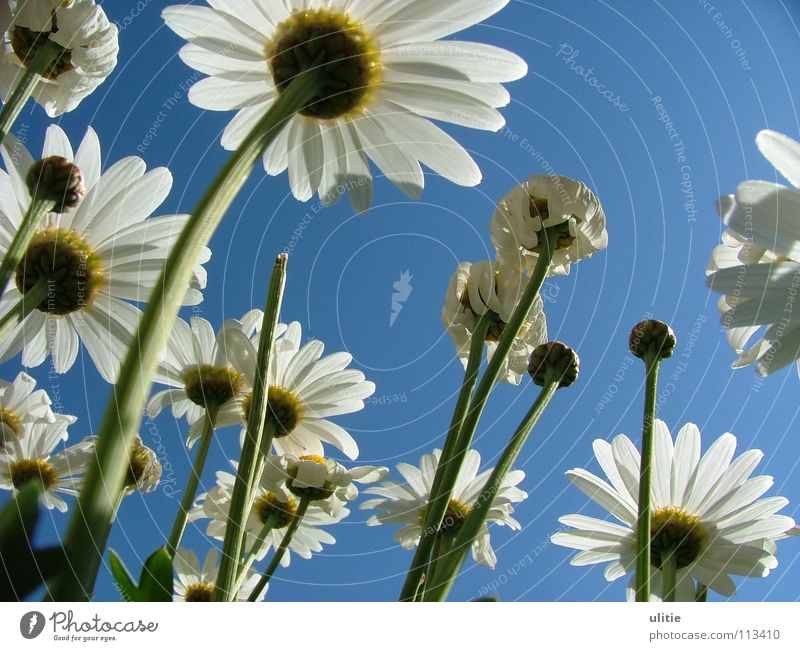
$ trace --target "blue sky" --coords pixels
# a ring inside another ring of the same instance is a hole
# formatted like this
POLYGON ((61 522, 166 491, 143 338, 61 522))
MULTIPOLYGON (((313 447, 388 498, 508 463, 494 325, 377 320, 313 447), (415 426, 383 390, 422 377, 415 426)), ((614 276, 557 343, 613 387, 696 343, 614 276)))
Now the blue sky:
MULTIPOLYGON (((659 414, 675 432, 687 420, 699 424, 705 445, 727 430, 737 434, 741 450, 758 446, 766 455, 758 471, 776 477, 772 493, 789 497, 788 515, 800 516, 800 445, 797 372, 788 369, 760 383, 749 369, 732 372, 733 351, 727 346, 703 270, 722 229, 713 202, 746 178, 779 180, 753 144, 757 131, 767 127, 800 137, 796 100, 800 99, 800 8, 792 2, 684 2, 512 1, 504 11, 456 38, 498 44, 523 56, 531 69, 526 78, 509 86, 514 101, 505 111, 508 126, 497 134, 447 128, 478 160, 485 178, 477 189, 457 188, 429 174, 423 200, 411 203, 385 179, 377 180, 374 207, 366 216, 354 216, 346 200, 327 210, 292 200, 286 177, 270 178, 257 170, 213 239, 206 300, 195 312, 215 324, 261 305, 274 255, 288 246, 300 222, 308 224, 293 246, 283 319, 301 321, 306 335, 323 340, 330 352, 347 349, 378 390, 365 411, 337 420, 351 431, 361 447, 360 463, 392 466, 399 461, 417 463, 420 455, 441 444, 463 373, 440 317, 446 285, 458 261, 493 258, 488 228, 494 202, 522 179, 551 165, 558 173, 585 181, 599 195, 608 218, 609 249, 575 266, 571 275, 548 281, 545 291, 550 334, 579 350, 583 375, 572 388, 559 392, 520 458, 529 499, 516 509, 523 531, 493 530, 499 562, 495 572, 468 563, 452 595, 457 600, 497 593, 503 600, 618 600, 624 597, 624 581, 607 584, 599 567, 572 568, 569 551, 547 543, 560 515, 579 511, 602 516, 562 475, 571 467, 599 470, 592 456, 592 440, 624 433, 640 438, 642 366, 626 350, 630 327, 650 313, 673 324, 681 351, 664 365, 659 414), (393 284, 409 270, 413 291, 391 328, 393 284), (603 97, 586 77, 612 91, 603 97)), ((114 3, 104 3, 110 18, 122 24, 120 64, 111 78, 75 112, 59 121, 75 143, 90 124, 98 131, 107 163, 137 153, 152 167, 167 165, 175 177, 174 189, 160 213, 189 212, 226 157, 217 140, 231 114, 203 112, 188 103, 186 90, 200 77, 175 56, 182 43, 159 19, 166 0, 152 0, 136 15, 114 3)), ((275 600, 395 600, 412 555, 394 546, 390 527, 365 528, 366 514, 355 509, 347 521, 331 529, 338 542, 311 561, 295 560, 273 580, 270 595, 275 600)), ((109 543, 137 572, 142 559, 163 542, 178 504, 169 480, 160 491, 127 499, 109 543)), ((110 392, 85 355, 67 377, 49 378, 47 366, 30 370, 43 388, 60 393, 65 412, 80 416, 71 434, 76 439, 95 430, 110 392)), ((485 464, 492 464, 537 393, 528 380, 519 387, 498 387, 475 439, 485 464)), ((778 568, 769 578, 741 583, 740 600, 798 600, 800 540, 781 543, 778 568)), ((181 488, 191 463, 182 441, 187 427, 166 414, 141 428, 145 443, 161 449, 181 488)), ((237 429, 220 431, 203 480, 207 485, 238 449, 237 429)), ((30 105, 16 126, 34 152, 40 151, 47 122, 41 109, 30 105)), ((98 583, 98 599, 118 598, 106 570, 98 583)), ((196 529, 184 541, 203 555, 209 544, 196 529)), ((43 535, 52 539, 67 520, 56 512, 43 535)), ((10 380, 18 370, 18 360, 2 366, 3 377, 10 380)))

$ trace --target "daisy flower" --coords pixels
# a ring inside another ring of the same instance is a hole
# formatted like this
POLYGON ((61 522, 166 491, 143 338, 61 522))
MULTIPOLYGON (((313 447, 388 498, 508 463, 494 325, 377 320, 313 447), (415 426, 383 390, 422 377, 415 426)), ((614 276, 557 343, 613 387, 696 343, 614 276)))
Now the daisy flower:
MULTIPOLYGON (((171 405, 174 418, 185 417, 190 426, 201 421, 207 408, 212 407, 217 410, 233 402, 244 386, 243 372, 235 367, 235 361, 243 358, 251 351, 252 345, 248 345, 247 350, 236 352, 232 350, 243 341, 250 343, 251 338, 258 335, 263 317, 261 310, 252 310, 244 315, 241 320, 228 319, 215 336, 211 323, 199 317, 192 317, 191 324, 178 318, 170 334, 154 381, 172 388, 153 394, 147 406, 147 412, 150 418, 155 418, 166 406, 171 405), (239 333, 242 337, 230 336, 231 330, 239 333)), ((201 433, 197 427, 190 430, 189 446, 193 445, 201 433)), ((276 333, 281 333, 286 326, 280 326, 276 333)))
POLYGON ((179 54, 186 64, 209 76, 192 87, 189 100, 203 109, 238 112, 223 133, 222 146, 234 150, 295 77, 312 68, 322 71, 326 84, 323 95, 295 116, 264 154, 264 168, 274 176, 288 169, 291 189, 296 198, 305 202, 317 192, 324 202, 333 202, 348 190, 356 211, 367 210, 372 200, 372 176, 368 159, 407 194, 418 198, 425 184, 421 163, 458 185, 476 186, 482 175, 470 155, 430 119, 497 132, 505 121, 496 109, 507 105, 511 97, 501 84, 518 79, 528 73, 525 61, 498 47, 463 41, 438 41, 498 13, 509 0, 431 2, 427 0, 288 0, 282 3, 271 0, 208 0, 209 7, 177 5, 162 12, 167 25, 188 43, 179 54))
MULTIPOLYGON (((285 485, 277 485, 263 474, 254 492, 253 502, 245 522, 246 538, 244 549, 250 551, 262 535, 266 524, 270 519, 274 523, 256 553, 256 560, 262 560, 272 548, 277 549, 283 540, 287 527, 292 523, 300 502, 285 485)), ((323 549, 322 544, 335 544, 335 538, 322 528, 339 522, 350 514, 348 509, 340 508, 331 514, 312 502, 299 525, 280 564, 285 567, 290 564, 292 551, 306 560, 323 549)), ((235 479, 233 474, 219 471, 216 486, 207 493, 199 496, 195 508, 190 512, 189 521, 208 518, 207 534, 218 540, 224 540, 225 531, 235 479)))
POLYGON ((52 402, 44 390, 35 390, 36 380, 24 372, 20 372, 12 383, 0 380, 0 449, 12 438, 18 438, 22 433, 24 425, 41 420, 52 423, 55 419, 51 406, 52 402))
MULTIPOLYGON (((327 418, 363 410, 365 399, 374 393, 376 385, 366 380, 362 372, 346 368, 353 358, 349 353, 341 352, 322 357, 325 344, 315 339, 301 346, 302 329, 299 323, 295 322, 283 328, 283 334, 276 339, 268 374, 269 387, 267 413, 275 427, 273 446, 278 455, 289 454, 299 457, 306 455, 324 456, 323 443, 331 444, 343 452, 350 460, 358 457, 358 446, 348 432, 327 418)), ((232 330, 230 340, 237 339, 238 343, 229 345, 228 352, 233 364, 241 373, 248 389, 254 385, 256 371, 257 343, 232 330)), ((238 399, 220 409, 216 422, 218 427, 243 424, 249 409, 252 393, 243 391, 238 399)))
MULTIPOLYGON (((529 280, 512 265, 486 261, 474 264, 461 262, 450 280, 445 298, 442 319, 456 347, 457 354, 466 369, 472 338, 481 315, 488 311, 492 319, 486 336, 487 354, 490 360, 505 328, 526 289, 529 280)), ((527 317, 501 369, 500 380, 517 385, 527 371, 529 356, 537 346, 547 341, 547 326, 542 299, 538 297, 527 317)))
POLYGON ((795 362, 800 356, 800 320, 795 304, 800 286, 800 230, 797 225, 800 206, 800 143, 774 131, 761 131, 755 141, 762 154, 794 187, 752 180, 740 184, 735 195, 719 199, 718 209, 728 229, 723 236, 723 244, 715 249, 708 267, 708 286, 723 295, 718 302, 722 323, 728 330, 728 341, 740 357, 732 366, 741 367, 755 363, 758 374, 765 376, 795 362))
POLYGON ((106 79, 116 66, 119 48, 117 27, 109 22, 103 9, 92 0, 9 0, 5 5, 0 26, 4 30, 2 56, 0 60, 0 94, 5 103, 22 75, 22 70, 30 64, 43 43, 47 42, 56 52, 56 59, 41 77, 32 95, 51 118, 74 109, 106 79))
POLYGON ((543 245, 544 228, 555 228, 559 237, 551 262, 549 274, 569 274, 570 264, 605 249, 608 244, 605 215, 597 197, 585 184, 569 178, 552 175, 531 175, 527 181, 517 186, 499 201, 490 226, 493 241, 500 261, 530 270, 534 269, 543 245))
POLYGON ((144 494, 154 491, 159 484, 163 469, 155 452, 144 444, 141 437, 137 434, 130 456, 129 465, 126 474, 124 489, 126 495, 130 495, 137 491, 144 494))
MULTIPOLYGON (((677 559, 676 600, 693 600, 697 582, 726 597, 734 595, 736 588, 731 576, 764 577, 777 566, 773 542, 794 528, 793 518, 775 514, 789 502, 783 497, 760 498, 773 484, 772 476, 750 477, 763 455, 760 450, 749 450, 734 459, 736 439, 730 432, 718 438, 701 458, 701 435, 696 425, 689 423, 681 429, 674 443, 666 424, 658 419, 655 424, 651 508, 652 591, 656 600, 661 598, 662 578, 660 568, 662 554, 673 554, 677 559)), ((607 562, 605 576, 610 582, 635 571, 640 455, 633 443, 625 435, 619 435, 611 443, 598 439, 594 444, 595 455, 610 483, 583 469, 570 470, 566 477, 591 499, 609 512, 619 523, 582 515, 568 515, 559 520, 571 530, 553 535, 552 542, 580 551, 570 562, 578 566, 607 562)), ((633 593, 631 581, 629 600, 633 593)))
MULTIPOLYGON (((367 525, 397 524, 402 526, 395 534, 395 540, 405 549, 411 549, 419 543, 425 518, 432 484, 442 451, 438 449, 421 457, 419 468, 403 463, 397 465, 397 470, 405 480, 405 485, 393 480, 384 481, 381 486, 367 489, 365 493, 380 496, 362 503, 361 508, 378 510, 368 519, 367 525)), ((472 556, 475 561, 490 568, 495 568, 496 556, 491 546, 488 524, 508 525, 512 530, 520 530, 520 525, 512 516, 514 509, 512 505, 527 498, 527 494, 516 486, 524 479, 524 472, 515 469, 506 475, 495 496, 487 518, 472 546, 472 556)), ((493 468, 479 473, 480 455, 476 450, 469 450, 466 454, 453 491, 442 525, 444 535, 456 534, 479 499, 493 468)))
POLYGON ((34 479, 40 480, 44 487, 43 504, 49 509, 56 509, 62 512, 67 511, 67 504, 59 495, 77 495, 81 475, 94 457, 94 440, 90 437, 59 452, 55 452, 56 447, 68 438, 67 428, 77 419, 55 414, 53 423, 41 420, 25 424, 20 436, 11 440, 0 451, 0 488, 14 491, 21 488, 34 479))
MULTIPOLYGON (((22 351, 22 364, 27 367, 40 366, 51 354, 54 371, 64 374, 74 365, 81 341, 104 379, 112 383, 142 313, 128 301, 146 302, 159 277, 165 261, 188 216, 174 215, 147 219, 166 198, 172 186, 172 176, 165 167, 146 172, 145 162, 136 156, 123 159, 101 174, 100 144, 94 131, 89 129, 76 154, 62 129, 52 125, 47 132, 42 158, 60 156, 75 163, 82 172, 87 193, 75 209, 62 214, 50 213, 32 238, 14 279, 0 299, 0 315, 7 312, 20 301, 21 293, 46 280, 49 294, 0 345, 0 361, 5 361, 22 351)), ((24 146, 11 135, 0 150, 9 173, 0 170, 0 257, 5 254, 31 201, 25 178, 34 161, 24 146)), ((183 302, 186 306, 200 304, 206 281, 205 271, 201 266, 211 255, 205 248, 183 302)))
MULTIPOLYGON (((175 573, 174 582, 174 602, 211 602, 218 572, 217 551, 214 547, 207 553, 202 568, 195 552, 180 547, 176 552, 174 562, 175 573)), ((237 593, 236 601, 243 602, 248 601, 248 597, 259 581, 260 576, 250 568, 237 593)), ((263 601, 267 591, 267 587, 259 597, 257 601, 263 601)))
POLYGON ((312 455, 302 456, 298 458, 291 455, 271 456, 265 464, 264 475, 264 483, 278 489, 284 487, 297 498, 307 498, 331 515, 335 514, 345 503, 354 501, 358 495, 358 490, 354 483, 371 483, 382 480, 388 473, 388 468, 367 466, 355 467, 349 469, 334 460, 312 455))

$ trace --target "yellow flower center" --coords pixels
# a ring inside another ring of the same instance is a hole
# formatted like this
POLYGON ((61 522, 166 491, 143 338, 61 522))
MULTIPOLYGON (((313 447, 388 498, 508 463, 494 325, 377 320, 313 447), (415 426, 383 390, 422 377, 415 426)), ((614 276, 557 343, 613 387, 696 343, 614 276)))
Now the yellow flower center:
POLYGON ((658 509, 651 514, 651 562, 655 567, 660 568, 662 560, 662 555, 671 553, 675 556, 678 569, 685 568, 698 558, 707 545, 708 534, 706 529, 697 516, 689 514, 678 507, 671 506, 658 509))
POLYGON ((297 503, 291 496, 287 496, 285 502, 272 492, 267 492, 257 499, 254 505, 253 510, 263 525, 271 518, 275 529, 281 529, 286 527, 292 522, 297 511, 297 503))
POLYGON ((51 48, 54 54, 52 63, 40 74, 48 79, 53 80, 63 73, 74 69, 71 59, 71 52, 49 39, 49 35, 57 31, 55 15, 53 17, 53 30, 49 32, 37 32, 25 27, 17 26, 10 32, 10 42, 13 50, 25 67, 29 66, 40 49, 47 43, 47 47, 51 48))
MULTIPOLYGON (((287 436, 294 430, 302 419, 304 414, 304 408, 301 400, 293 391, 277 386, 271 386, 268 391, 268 401, 266 418, 276 426, 275 438, 281 438, 287 436)), ((242 406, 245 418, 249 418, 249 412, 252 401, 252 392, 244 398, 242 406)))
POLYGON ((0 408, 0 449, 2 449, 11 436, 18 439, 22 431, 22 423, 20 418, 13 410, 6 408, 0 408))
POLYGON ((209 602, 212 600, 213 590, 213 585, 206 583, 195 583, 186 587, 184 595, 184 600, 187 602, 209 602))
POLYGON ((46 281, 48 290, 47 297, 36 307, 41 311, 54 316, 63 316, 80 310, 90 305, 103 285, 106 277, 100 260, 86 240, 72 231, 52 228, 38 232, 33 236, 22 261, 17 268, 15 279, 18 290, 23 294, 29 291, 42 280, 46 281))
POLYGON ((39 479, 47 490, 58 482, 58 475, 54 468, 44 460, 32 459, 23 459, 18 461, 12 462, 9 466, 9 473, 11 481, 15 488, 20 489, 34 479, 39 479))
POLYGON ((189 400, 202 407, 209 408, 218 408, 238 395, 242 388, 243 382, 241 375, 234 369, 227 367, 215 367, 206 363, 183 373, 184 389, 189 400))
POLYGON ((345 14, 324 9, 297 11, 278 26, 274 37, 267 47, 267 55, 271 74, 278 91, 282 93, 291 81, 306 71, 313 69, 318 71, 323 82, 321 96, 300 112, 305 116, 325 120, 337 118, 359 111, 369 100, 370 93, 380 81, 381 69, 377 46, 362 25, 352 20, 345 14))
MULTIPOLYGON (((441 532, 444 534, 453 534, 459 531, 472 509, 470 505, 451 499, 446 510, 441 526, 441 532)), ((418 520, 420 526, 424 526, 425 520, 427 516, 427 506, 420 510, 418 520)))

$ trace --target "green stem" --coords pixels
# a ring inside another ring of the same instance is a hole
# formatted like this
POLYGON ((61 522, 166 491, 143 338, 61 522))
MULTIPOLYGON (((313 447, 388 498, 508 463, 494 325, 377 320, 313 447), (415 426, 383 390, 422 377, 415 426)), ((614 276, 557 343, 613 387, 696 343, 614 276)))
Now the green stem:
POLYGON ((494 353, 477 387, 455 442, 452 456, 446 464, 440 461, 436 475, 439 479, 440 491, 436 502, 431 504, 423 527, 422 536, 400 596, 401 601, 411 601, 432 549, 432 540, 423 546, 426 537, 435 536, 439 530, 465 455, 470 446, 490 393, 494 387, 501 369, 524 322, 533 307, 549 270, 558 234, 548 229, 544 231, 543 248, 522 298, 504 329, 494 353))
POLYGON ((437 538, 436 533, 446 513, 448 503, 440 499, 439 495, 444 469, 452 460, 459 432, 470 403, 470 399, 477 380, 484 352, 485 336, 490 324, 488 311, 479 321, 471 341, 467 365, 454 412, 448 431, 433 482, 421 538, 402 590, 401 600, 414 600, 420 593, 420 588, 425 576, 429 575, 431 556, 437 538), (410 599, 404 597, 410 594, 410 599))
POLYGON ((267 295, 258 350, 258 356, 242 451, 235 479, 224 537, 221 561, 213 596, 214 601, 232 601, 236 595, 234 588, 237 577, 240 573, 240 564, 246 530, 244 525, 255 484, 263 467, 262 458, 269 450, 276 428, 266 427, 268 400, 268 373, 275 331, 279 317, 286 279, 287 254, 280 254, 276 260, 267 295))
POLYGON ((209 406, 204 415, 204 423, 199 445, 177 514, 166 546, 168 554, 173 558, 180 545, 186 526, 189 513, 193 506, 201 475, 207 459, 214 433, 217 408, 209 406))
POLYGON ((704 603, 707 601, 708 593, 708 586, 698 582, 695 597, 695 601, 699 603, 704 603))
POLYGON ((637 521, 636 591, 636 601, 645 602, 650 601, 651 535, 651 498, 653 439, 660 358, 657 352, 645 354, 646 380, 641 459, 640 466, 639 509, 637 521))
POLYGON ((49 292, 49 287, 47 278, 41 278, 32 288, 22 295, 19 301, 6 313, 0 319, 0 340, 5 338, 18 326, 43 302, 48 298, 49 292))
POLYGON ((255 602, 268 584, 282 559, 288 549, 289 545, 303 518, 310 503, 310 499, 303 497, 300 502, 297 511, 280 544, 259 582, 249 596, 248 601, 255 602))
POLYGON ((260 552, 267 537, 279 520, 281 516, 277 515, 270 515, 267 519, 250 549, 242 565, 241 571, 237 577, 235 584, 235 591, 237 595, 241 585, 260 552))
POLYGON ((9 98, 0 111, 0 143, 4 142, 5 138, 10 131, 28 99, 32 96, 36 86, 39 82, 41 74, 47 70, 56 60, 60 54, 60 48, 48 38, 44 38, 37 41, 35 45, 35 53, 30 63, 24 67, 24 71, 9 98))
POLYGON ((11 278, 17 270, 24 257, 31 239, 45 216, 52 211, 56 204, 54 200, 39 200, 34 197, 29 205, 28 209, 0 265, 0 297, 4 294, 11 278))
POLYGON ((95 541, 104 539, 112 509, 123 483, 128 455, 138 430, 162 346, 176 318, 196 261, 262 154, 291 118, 317 95, 318 82, 315 74, 305 73, 297 78, 286 88, 233 155, 200 201, 174 246, 154 290, 121 368, 117 386, 100 425, 95 459, 85 476, 80 496, 64 540, 69 562, 53 583, 53 594, 57 600, 72 601, 84 599, 93 587, 87 583, 92 567, 102 559, 103 549, 97 548, 95 541))
POLYGON ((504 480, 512 468, 528 439, 533 429, 558 389, 560 378, 555 376, 555 371, 548 371, 545 382, 536 400, 520 424, 486 483, 480 495, 463 524, 456 534, 452 550, 438 566, 433 578, 431 588, 425 595, 425 601, 441 601, 445 600, 472 544, 480 532, 504 480))
POLYGON ((666 550, 661 552, 660 556, 662 579, 662 602, 675 602, 677 577, 677 558, 673 550, 666 550))

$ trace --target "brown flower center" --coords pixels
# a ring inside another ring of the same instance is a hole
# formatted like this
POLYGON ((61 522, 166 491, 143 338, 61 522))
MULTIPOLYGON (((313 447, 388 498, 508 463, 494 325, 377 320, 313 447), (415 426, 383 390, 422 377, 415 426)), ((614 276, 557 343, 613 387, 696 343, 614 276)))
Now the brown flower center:
POLYGON ((218 408, 238 395, 242 388, 243 382, 241 375, 234 369, 227 367, 216 367, 208 364, 204 364, 183 373, 184 389, 189 400, 198 405, 205 408, 218 408))
POLYGON ((9 467, 9 472, 11 480, 15 488, 20 489, 29 483, 32 479, 37 479, 41 481, 46 490, 57 484, 58 479, 58 475, 54 468, 44 460, 32 459, 23 459, 11 463, 9 467))
POLYGON ((26 67, 32 63, 34 58, 41 48, 46 46, 53 51, 53 61, 41 74, 48 79, 53 80, 63 73, 74 69, 71 59, 71 52, 49 39, 49 34, 57 31, 54 16, 52 32, 36 32, 26 27, 16 26, 10 33, 11 46, 15 54, 26 67))
POLYGON ((213 590, 213 585, 206 583, 195 583, 186 587, 184 595, 184 600, 187 602, 209 602, 212 600, 213 590))
POLYGON ((255 503, 253 508, 260 521, 264 524, 271 518, 273 523, 273 528, 280 529, 287 527, 293 520, 297 510, 297 503, 291 496, 287 496, 286 501, 279 498, 275 493, 267 492, 258 498, 255 503))

